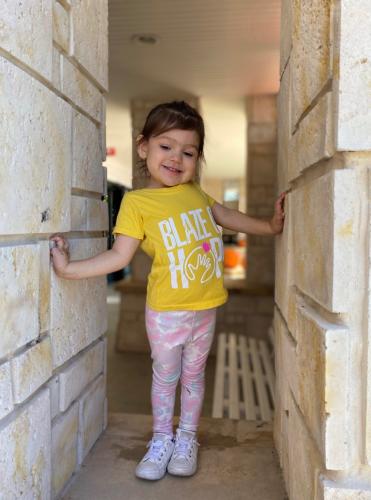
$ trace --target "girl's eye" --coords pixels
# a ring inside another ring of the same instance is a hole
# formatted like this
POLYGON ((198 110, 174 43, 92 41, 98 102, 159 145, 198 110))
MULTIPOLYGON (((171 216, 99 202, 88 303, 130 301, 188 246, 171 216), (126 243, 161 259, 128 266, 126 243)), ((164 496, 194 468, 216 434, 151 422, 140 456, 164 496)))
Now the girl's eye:
POLYGON ((184 156, 185 155, 188 157, 192 157, 195 155, 191 152, 184 152, 184 156))
POLYGON ((170 147, 166 145, 160 145, 161 148, 165 150, 170 150, 170 147))

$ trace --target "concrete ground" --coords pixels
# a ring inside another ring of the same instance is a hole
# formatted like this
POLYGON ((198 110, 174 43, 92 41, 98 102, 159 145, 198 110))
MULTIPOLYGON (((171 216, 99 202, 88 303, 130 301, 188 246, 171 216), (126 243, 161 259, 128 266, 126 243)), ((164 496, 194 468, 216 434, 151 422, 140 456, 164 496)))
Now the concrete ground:
POLYGON ((134 474, 136 464, 144 454, 145 446, 151 435, 151 416, 127 414, 110 414, 108 429, 93 448, 63 499, 64 500, 200 500, 287 500, 276 453, 273 445, 271 425, 255 422, 202 418, 199 435, 200 449, 199 469, 195 476, 188 478, 175 477, 168 474, 161 480, 153 482, 137 479, 134 474))

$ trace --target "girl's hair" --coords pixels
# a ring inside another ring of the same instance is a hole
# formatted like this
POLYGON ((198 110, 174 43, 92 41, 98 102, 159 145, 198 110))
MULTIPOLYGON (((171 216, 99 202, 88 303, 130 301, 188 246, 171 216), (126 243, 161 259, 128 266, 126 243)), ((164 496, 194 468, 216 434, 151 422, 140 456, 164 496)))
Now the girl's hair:
MULTIPOLYGON (((203 119, 196 109, 191 106, 184 101, 173 101, 160 104, 154 107, 149 113, 144 124, 138 144, 144 141, 148 141, 152 137, 157 136, 165 132, 173 129, 192 130, 196 132, 199 138, 198 155, 199 160, 204 160, 204 148, 205 132, 203 119)), ((145 161, 140 161, 139 165, 141 170, 147 171, 145 161)))

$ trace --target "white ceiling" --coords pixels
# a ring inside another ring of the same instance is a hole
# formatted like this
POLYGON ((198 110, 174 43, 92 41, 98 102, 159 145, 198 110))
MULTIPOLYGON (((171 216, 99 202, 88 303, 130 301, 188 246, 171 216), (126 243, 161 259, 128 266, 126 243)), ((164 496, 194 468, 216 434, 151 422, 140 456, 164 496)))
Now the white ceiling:
POLYGON ((115 101, 135 97, 151 97, 183 93, 199 96, 223 96, 236 97, 251 94, 277 93, 279 84, 279 58, 280 0, 109 0, 110 82, 110 98, 115 101), (159 41, 156 45, 143 46, 132 42, 132 35, 146 33, 158 35, 159 41))

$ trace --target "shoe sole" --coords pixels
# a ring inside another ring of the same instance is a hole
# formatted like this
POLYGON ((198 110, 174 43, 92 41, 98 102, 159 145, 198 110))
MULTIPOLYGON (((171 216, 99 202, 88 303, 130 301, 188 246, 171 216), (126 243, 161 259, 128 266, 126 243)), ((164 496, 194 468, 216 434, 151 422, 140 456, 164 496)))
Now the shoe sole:
POLYGON ((190 472, 185 471, 173 470, 170 468, 168 468, 167 471, 170 474, 176 476, 187 477, 192 476, 196 473, 197 469, 197 468, 194 470, 190 472))

